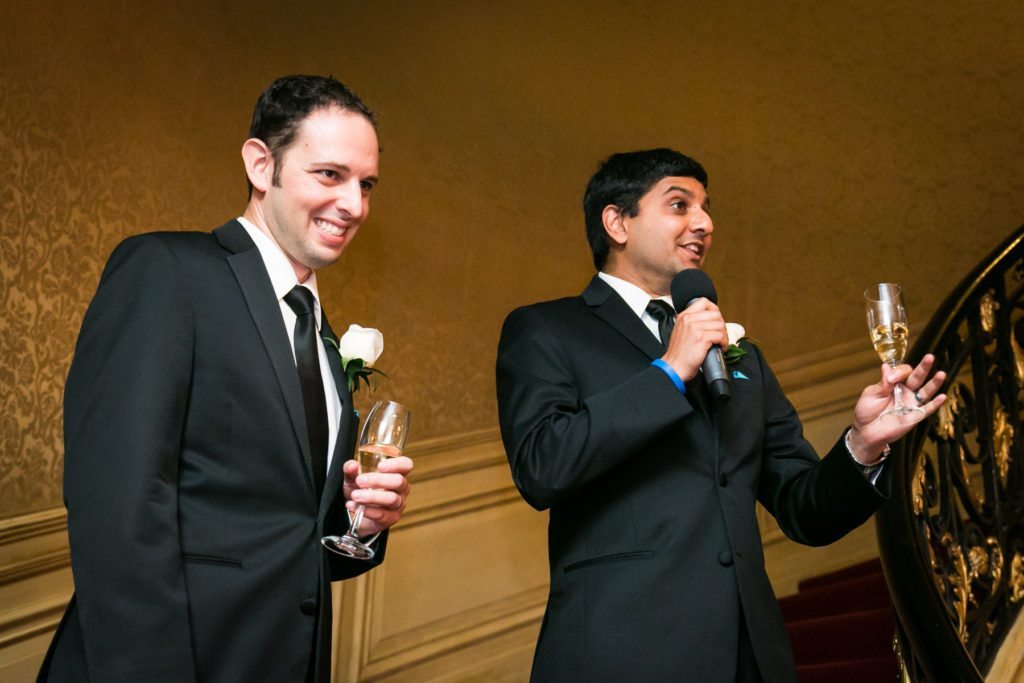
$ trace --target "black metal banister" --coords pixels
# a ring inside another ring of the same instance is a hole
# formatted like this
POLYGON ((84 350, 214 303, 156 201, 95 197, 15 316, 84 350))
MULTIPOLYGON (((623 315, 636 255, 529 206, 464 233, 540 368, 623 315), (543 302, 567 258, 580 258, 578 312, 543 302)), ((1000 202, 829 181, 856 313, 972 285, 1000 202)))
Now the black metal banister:
POLYGON ((898 650, 905 668, 905 681, 981 681, 996 660, 1001 644, 1016 622, 1024 597, 1024 485, 1021 407, 1024 403, 1024 231, 1023 225, 971 271, 949 294, 918 337, 907 358, 914 365, 929 351, 937 356, 937 366, 950 373, 944 388, 950 398, 941 410, 894 445, 887 472, 893 493, 877 516, 877 528, 883 566, 896 609, 898 650))

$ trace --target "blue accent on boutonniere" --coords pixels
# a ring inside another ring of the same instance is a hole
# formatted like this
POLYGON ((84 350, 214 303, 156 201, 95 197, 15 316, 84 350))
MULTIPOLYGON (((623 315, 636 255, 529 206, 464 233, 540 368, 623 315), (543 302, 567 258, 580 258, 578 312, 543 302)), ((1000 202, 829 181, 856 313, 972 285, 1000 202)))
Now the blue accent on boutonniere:
POLYGON ((749 377, 742 372, 738 370, 734 370, 732 374, 733 378, 738 379, 749 380, 749 377))

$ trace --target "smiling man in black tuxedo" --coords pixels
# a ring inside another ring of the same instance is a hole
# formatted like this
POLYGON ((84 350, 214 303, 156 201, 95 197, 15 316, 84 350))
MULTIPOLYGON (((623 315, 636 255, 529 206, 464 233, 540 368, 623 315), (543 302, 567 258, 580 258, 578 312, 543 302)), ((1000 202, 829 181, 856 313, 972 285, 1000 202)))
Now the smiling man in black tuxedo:
POLYGON ((338 354, 326 339, 336 339, 320 306, 315 270, 337 261, 365 220, 378 172, 378 143, 373 115, 355 94, 332 78, 291 76, 274 81, 257 100, 249 137, 241 150, 251 194, 244 215, 209 233, 154 233, 128 238, 112 254, 83 323, 65 391, 65 490, 75 592, 44 662, 39 680, 123 682, 329 681, 330 677, 331 581, 360 575, 383 559, 386 534, 379 537, 376 561, 367 562, 331 555, 319 539, 347 528, 346 508, 367 504, 363 533, 382 532, 397 522, 406 504, 411 460, 401 456, 381 464, 380 473, 359 475, 351 459, 358 426, 338 354))
POLYGON ((804 439, 799 420, 757 347, 743 342, 744 356, 728 367, 733 393, 728 403, 712 403, 699 369, 712 346, 727 347, 726 325, 717 305, 700 297, 676 316, 671 309, 670 286, 678 272, 702 266, 713 241, 706 173, 696 161, 667 148, 612 155, 591 179, 584 197, 585 224, 598 273, 580 296, 536 304, 512 311, 505 322, 498 350, 497 386, 501 431, 514 479, 525 500, 538 509, 549 509, 550 595, 535 654, 533 681, 796 681, 796 673, 782 618, 765 570, 754 504, 760 500, 791 539, 812 545, 829 544, 868 519, 886 495, 875 486, 887 444, 901 437, 911 425, 879 417, 890 404, 893 384, 901 381, 930 400, 922 407, 930 415, 943 401, 941 371, 929 379, 933 359, 929 355, 917 368, 884 366, 880 382, 865 389, 854 408, 851 425, 822 460, 804 439))

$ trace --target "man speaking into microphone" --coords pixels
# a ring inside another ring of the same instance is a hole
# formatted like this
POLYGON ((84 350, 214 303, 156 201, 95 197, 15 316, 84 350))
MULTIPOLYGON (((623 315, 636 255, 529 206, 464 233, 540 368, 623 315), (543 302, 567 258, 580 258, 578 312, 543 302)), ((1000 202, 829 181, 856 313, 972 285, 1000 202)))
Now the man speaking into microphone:
POLYGON ((922 406, 929 416, 944 402, 942 371, 931 376, 931 355, 918 366, 883 367, 880 382, 865 389, 853 409, 849 426, 821 459, 803 437, 800 421, 758 348, 743 341, 740 360, 724 368, 714 356, 728 345, 726 327, 709 279, 699 271, 711 248, 713 231, 705 170, 695 160, 667 148, 611 155, 590 180, 583 201, 587 237, 598 272, 581 295, 527 306, 511 312, 503 327, 497 358, 497 392, 502 436, 515 482, 526 501, 539 510, 549 509, 550 594, 534 658, 532 681, 796 681, 796 673, 783 621, 765 570, 754 504, 761 501, 789 538, 812 546, 831 543, 867 520, 886 496, 881 474, 887 448, 913 425, 879 417, 889 405, 897 381, 928 400, 922 406))

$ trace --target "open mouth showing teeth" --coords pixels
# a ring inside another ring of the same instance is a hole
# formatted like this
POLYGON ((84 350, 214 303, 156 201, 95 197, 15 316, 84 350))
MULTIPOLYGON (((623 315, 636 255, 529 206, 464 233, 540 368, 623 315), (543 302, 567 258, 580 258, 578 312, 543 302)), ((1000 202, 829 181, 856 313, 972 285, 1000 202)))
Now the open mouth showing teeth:
POLYGON ((701 256, 703 252, 703 245, 698 243, 691 243, 683 245, 683 248, 693 253, 698 256, 701 256))
POLYGON ((322 231, 333 236, 341 236, 345 233, 345 229, 325 220, 315 218, 314 221, 315 225, 322 231))

